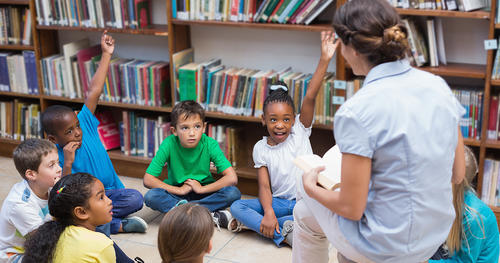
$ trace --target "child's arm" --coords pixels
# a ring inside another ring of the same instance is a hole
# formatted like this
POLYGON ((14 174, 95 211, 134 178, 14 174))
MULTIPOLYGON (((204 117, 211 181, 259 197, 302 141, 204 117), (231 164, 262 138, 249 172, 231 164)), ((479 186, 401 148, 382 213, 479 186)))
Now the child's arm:
POLYGON ((310 86, 308 88, 302 104, 300 118, 300 122, 306 127, 310 127, 312 123, 314 114, 314 108, 316 97, 321 87, 322 82, 330 61, 334 55, 337 48, 340 42, 338 41, 334 42, 334 33, 330 32, 322 31, 321 34, 321 56, 316 69, 311 80, 310 86))
POLYGON ((181 186, 179 187, 170 185, 163 182, 159 179, 151 174, 145 173, 143 180, 143 183, 146 188, 151 189, 155 188, 159 188, 163 189, 172 194, 179 195, 185 195, 192 191, 192 187, 185 183, 181 186))
POLYGON ((258 174, 259 196, 259 200, 263 208, 264 212, 264 216, 261 222, 260 227, 260 232, 265 236, 269 238, 273 238, 275 229, 277 233, 280 233, 279 224, 272 207, 272 194, 270 184, 269 175, 267 167, 263 166, 258 169, 258 174))
POLYGON ((111 36, 107 35, 106 29, 101 36, 101 44, 102 54, 100 62, 97 70, 91 81, 88 94, 85 100, 85 104, 89 110, 94 114, 98 101, 103 89, 105 81, 107 75, 111 57, 114 51, 114 40, 111 36))
POLYGON ((194 192, 199 194, 212 193, 217 191, 223 188, 223 187, 232 186, 236 185, 238 180, 237 177, 236 173, 233 167, 230 167, 225 170, 222 173, 223 176, 218 180, 217 181, 207 185, 203 186, 196 180, 192 179, 190 179, 186 180, 185 184, 189 185, 193 190, 194 192))

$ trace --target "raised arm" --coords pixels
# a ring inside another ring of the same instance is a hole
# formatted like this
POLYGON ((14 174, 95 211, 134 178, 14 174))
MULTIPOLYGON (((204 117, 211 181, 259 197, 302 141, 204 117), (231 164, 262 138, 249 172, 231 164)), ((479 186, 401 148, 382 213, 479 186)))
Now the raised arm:
POLYGON ((310 86, 308 88, 302 104, 300 118, 301 123, 306 127, 310 127, 312 123, 314 114, 314 109, 316 97, 321 87, 322 82, 328 67, 329 62, 331 61, 339 44, 339 40, 334 42, 334 33, 332 32, 323 31, 321 34, 321 56, 316 69, 311 80, 310 86))
POLYGON ((100 96, 102 92, 110 63, 111 57, 114 51, 114 40, 111 36, 107 35, 106 29, 101 36, 101 44, 102 54, 100 62, 96 72, 92 79, 90 84, 89 91, 85 99, 85 104, 90 111, 94 113, 100 96))

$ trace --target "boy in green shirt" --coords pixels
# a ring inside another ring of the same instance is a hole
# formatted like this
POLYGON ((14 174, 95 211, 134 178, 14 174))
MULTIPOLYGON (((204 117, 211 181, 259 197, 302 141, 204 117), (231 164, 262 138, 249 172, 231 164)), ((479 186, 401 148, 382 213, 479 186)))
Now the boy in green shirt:
POLYGON ((205 115, 204 110, 201 105, 193 101, 184 101, 177 104, 173 109, 171 116, 171 130, 173 134, 164 140, 148 168, 143 179, 144 186, 150 189, 144 197, 146 206, 161 212, 167 212, 174 206, 188 202, 195 202, 206 207, 212 212, 227 208, 236 200, 240 199, 242 193, 234 186, 238 183, 236 173, 220 148, 218 142, 204 134, 206 124, 204 123, 205 115), (210 172, 210 162, 214 163, 218 172, 224 175, 216 181, 210 172), (166 164, 168 171, 168 178, 162 181, 158 178, 166 164))

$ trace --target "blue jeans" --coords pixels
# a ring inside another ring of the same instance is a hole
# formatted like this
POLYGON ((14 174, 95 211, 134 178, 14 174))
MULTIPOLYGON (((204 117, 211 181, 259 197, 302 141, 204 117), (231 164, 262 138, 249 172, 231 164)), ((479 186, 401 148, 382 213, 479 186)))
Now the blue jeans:
POLYGON ((119 231, 121 224, 122 219, 133 213, 142 209, 143 205, 144 199, 141 193, 134 189, 127 189, 124 188, 120 189, 110 189, 105 191, 107 197, 112 200, 113 207, 112 211, 113 213, 113 217, 111 222, 105 225, 99 226, 100 230, 108 236, 111 234, 115 234, 119 231))
MULTIPOLYGON (((233 216, 235 218, 249 228, 262 235, 260 228, 261 222, 264 216, 264 211, 259 199, 251 199, 247 200, 240 200, 236 201, 232 204, 230 209, 233 216)), ((279 198, 272 198, 272 207, 277 218, 281 233, 282 233, 283 223, 288 220, 293 220, 293 209, 297 200, 290 200, 279 198)), ((275 230, 273 240, 278 247, 284 239, 284 237, 275 230)))
POLYGON ((224 187, 215 192, 207 194, 199 194, 191 192, 186 195, 174 195, 161 188, 154 188, 148 191, 144 197, 146 206, 150 207, 152 209, 162 212, 167 212, 176 205, 178 201, 184 199, 190 202, 197 203, 207 208, 212 212, 227 208, 236 200, 240 199, 241 195, 240 191, 234 186, 227 186, 229 187, 224 187))

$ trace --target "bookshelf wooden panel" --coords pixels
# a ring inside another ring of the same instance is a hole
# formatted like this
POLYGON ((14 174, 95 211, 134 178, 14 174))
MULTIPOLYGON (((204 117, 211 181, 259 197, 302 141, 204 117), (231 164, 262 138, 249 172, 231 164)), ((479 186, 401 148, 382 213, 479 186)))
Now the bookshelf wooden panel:
POLYGON ((101 32, 107 30, 111 33, 119 33, 137 35, 149 35, 160 36, 164 37, 168 36, 168 29, 167 25, 160 25, 156 24, 146 28, 136 29, 131 29, 127 28, 123 29, 113 28, 102 28, 80 27, 58 26, 48 26, 38 25, 35 27, 39 30, 53 30, 60 31, 58 30, 80 31, 86 31, 101 32))
POLYGON ((0 96, 16 97, 21 98, 39 99, 41 98, 41 95, 37 95, 27 94, 15 92, 10 92, 0 91, 0 96))
POLYGON ((30 1, 31 0, 0 0, 0 4, 3 5, 29 5, 30 1))
POLYGON ((311 25, 291 24, 264 23, 235 22, 223 21, 215 21, 193 20, 189 20, 171 19, 172 23, 176 25, 199 25, 222 26, 238 27, 255 28, 267 29, 282 30, 309 31, 319 32, 324 31, 333 30, 332 26, 328 24, 315 24, 311 25))
POLYGON ((12 157, 13 150, 20 144, 20 141, 12 139, 0 137, 0 146, 1 144, 0 151, 0 156, 5 156, 12 157))
POLYGON ((490 83, 492 86, 500 86, 500 80, 491 80, 490 83))
POLYGON ((467 78, 486 79, 486 66, 484 65, 471 64, 461 63, 449 63, 446 65, 441 65, 437 67, 433 67, 427 66, 423 67, 419 67, 419 69, 430 72, 437 75, 451 77, 460 77, 467 78))
POLYGON ((464 144, 470 146, 474 146, 478 147, 481 146, 481 141, 479 140, 467 138, 464 138, 464 144))
POLYGON ((0 50, 16 50, 20 51, 25 50, 35 50, 34 46, 22 45, 0 45, 0 50))
POLYGON ((401 8, 397 8, 397 10, 400 15, 417 16, 424 16, 443 17, 458 18, 481 19, 490 19, 490 12, 484 11, 478 11, 464 12, 460 11, 438 10, 419 9, 415 9, 407 8, 409 9, 401 8))

